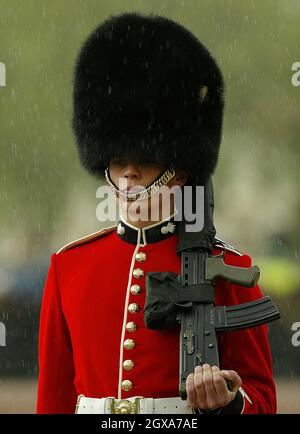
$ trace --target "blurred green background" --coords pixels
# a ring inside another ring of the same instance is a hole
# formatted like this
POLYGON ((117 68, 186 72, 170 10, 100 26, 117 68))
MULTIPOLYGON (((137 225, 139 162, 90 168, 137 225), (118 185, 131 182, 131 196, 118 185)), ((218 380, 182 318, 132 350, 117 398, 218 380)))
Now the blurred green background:
POLYGON ((279 410, 285 412, 300 412, 300 399, 293 388, 300 386, 300 348, 292 345, 292 325, 300 320, 300 278, 299 259, 300 227, 299 150, 300 88, 292 85, 292 64, 300 61, 299 42, 300 0, 284 0, 163 0, 0 0, 0 61, 6 65, 6 86, 0 88, 0 319, 7 327, 7 346, 0 348, 0 412, 33 412, 37 369, 37 325, 41 295, 50 255, 68 242, 104 227, 96 218, 98 180, 91 177, 80 167, 70 125, 73 69, 78 50, 89 33, 102 21, 112 15, 127 11, 162 14, 181 23, 194 33, 208 48, 217 60, 223 72, 226 86, 226 99, 223 138, 218 167, 213 178, 215 193, 215 223, 219 236, 251 256, 261 269, 261 286, 265 293, 270 294, 282 312, 282 320, 270 325, 270 337, 278 386, 279 410))

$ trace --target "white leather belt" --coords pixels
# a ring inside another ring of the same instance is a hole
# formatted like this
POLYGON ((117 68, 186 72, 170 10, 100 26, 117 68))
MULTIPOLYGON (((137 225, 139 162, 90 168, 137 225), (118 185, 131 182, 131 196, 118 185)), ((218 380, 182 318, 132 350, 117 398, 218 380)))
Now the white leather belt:
POLYGON ((193 412, 191 408, 187 406, 187 403, 179 397, 169 398, 159 398, 155 399, 153 398, 133 397, 119 400, 112 397, 102 398, 89 398, 79 394, 75 413, 78 414, 192 414, 193 412))

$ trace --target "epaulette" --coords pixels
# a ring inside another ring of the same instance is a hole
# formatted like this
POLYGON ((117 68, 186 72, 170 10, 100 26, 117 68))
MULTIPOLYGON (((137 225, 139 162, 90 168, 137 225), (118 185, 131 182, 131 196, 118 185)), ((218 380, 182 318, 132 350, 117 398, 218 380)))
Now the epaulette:
POLYGON ((71 242, 67 244, 61 248, 55 253, 58 254, 77 246, 82 245, 89 242, 108 234, 109 233, 113 231, 116 227, 116 225, 109 227, 101 229, 101 230, 91 234, 78 239, 71 242))
POLYGON ((215 236, 214 243, 214 247, 218 247, 224 250, 227 250, 237 254, 238 255, 243 256, 243 253, 242 253, 233 246, 222 240, 217 236, 215 236))

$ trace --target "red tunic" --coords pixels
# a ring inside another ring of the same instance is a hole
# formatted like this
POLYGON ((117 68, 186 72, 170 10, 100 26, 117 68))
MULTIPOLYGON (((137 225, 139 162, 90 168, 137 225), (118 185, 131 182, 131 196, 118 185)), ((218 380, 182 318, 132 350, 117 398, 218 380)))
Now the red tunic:
MULTIPOLYGON (((145 299, 145 276, 148 271, 170 271, 181 273, 180 258, 176 253, 177 235, 172 233, 164 239, 150 243, 143 237, 134 244, 122 239, 115 229, 109 229, 70 244, 57 253, 52 254, 42 302, 39 339, 39 374, 37 408, 37 413, 74 413, 78 394, 83 394, 88 397, 113 397, 125 399, 134 396, 158 398, 179 396, 179 330, 151 330, 144 327, 143 310, 145 299), (132 386, 130 390, 122 390, 124 380, 130 380, 132 386), (134 347, 130 349, 124 348, 124 342, 130 338, 134 347), (137 252, 143 252, 147 255, 139 263, 136 257, 137 252), (140 308, 136 313, 127 308, 134 303, 140 308), (130 331, 125 325, 135 323, 136 331, 130 331), (133 285, 139 285, 141 293, 134 292, 133 285), (130 370, 124 369, 123 364, 126 360, 130 370), (143 275, 137 276, 137 269, 142 270, 143 275)), ((267 325, 236 332, 218 334, 221 369, 234 369, 242 377, 242 386, 252 402, 245 399, 244 413, 276 413, 276 392, 272 372, 272 363, 267 334, 267 325)), ((215 305, 232 305, 260 298, 262 294, 258 285, 249 289, 219 279, 216 285, 215 305)), ((251 257, 230 250, 216 242, 213 252, 214 256, 223 250, 225 263, 242 267, 251 267, 251 257)))

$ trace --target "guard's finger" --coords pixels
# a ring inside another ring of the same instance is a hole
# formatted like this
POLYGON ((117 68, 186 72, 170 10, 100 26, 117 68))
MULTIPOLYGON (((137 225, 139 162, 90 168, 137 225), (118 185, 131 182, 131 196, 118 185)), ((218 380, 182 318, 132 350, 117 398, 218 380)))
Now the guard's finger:
POLYGON ((194 376, 194 386, 196 391, 198 408, 206 408, 206 394, 203 379, 203 370, 202 366, 197 366, 195 367, 194 376))
POLYGON ((221 372, 219 368, 215 366, 212 366, 212 370, 214 386, 217 394, 219 398, 222 397, 227 396, 228 392, 228 388, 226 382, 226 381, 222 375, 221 376, 221 372))
POLYGON ((202 368, 203 370, 203 380, 205 391, 206 397, 206 401, 209 407, 215 403, 217 398, 217 394, 214 386, 212 370, 209 364, 204 364, 202 368))
POLYGON ((242 380, 241 378, 236 371, 232 370, 221 370, 220 372, 222 376, 225 380, 227 380, 231 381, 232 385, 232 392, 235 393, 238 391, 242 384, 242 380))
POLYGON ((218 407, 224 407, 229 404, 229 403, 234 397, 236 395, 229 391, 227 386, 226 381, 223 376, 222 376, 219 368, 215 366, 212 366, 213 380, 217 396, 215 404, 218 407))
POLYGON ((195 408, 196 406, 197 398, 197 394, 194 385, 194 373, 190 373, 192 374, 189 374, 186 380, 186 384, 187 400, 187 404, 191 407, 195 408))

